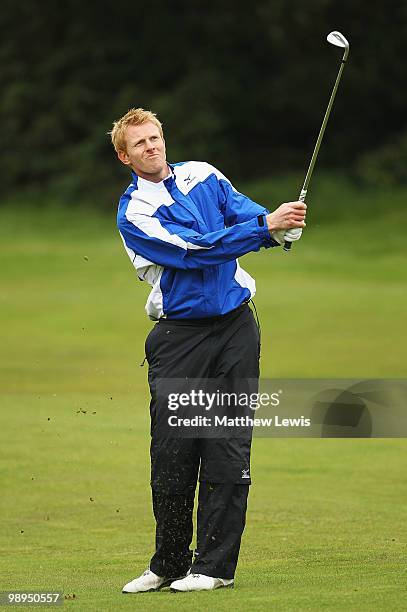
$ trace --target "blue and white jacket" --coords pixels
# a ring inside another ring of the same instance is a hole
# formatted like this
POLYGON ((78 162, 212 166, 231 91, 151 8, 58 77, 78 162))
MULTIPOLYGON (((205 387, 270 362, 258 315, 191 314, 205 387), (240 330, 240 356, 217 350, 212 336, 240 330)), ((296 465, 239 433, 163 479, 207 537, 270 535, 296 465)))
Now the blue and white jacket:
POLYGON ((278 245, 271 237, 264 217, 269 211, 235 190, 227 178, 209 163, 190 161, 170 165, 170 175, 161 182, 156 183, 143 179, 132 173, 132 182, 120 199, 117 220, 119 230, 126 250, 141 280, 146 281, 153 287, 145 306, 148 316, 154 320, 164 317, 177 319, 202 318, 228 313, 255 295, 255 282, 239 265, 237 258, 249 252, 278 245))

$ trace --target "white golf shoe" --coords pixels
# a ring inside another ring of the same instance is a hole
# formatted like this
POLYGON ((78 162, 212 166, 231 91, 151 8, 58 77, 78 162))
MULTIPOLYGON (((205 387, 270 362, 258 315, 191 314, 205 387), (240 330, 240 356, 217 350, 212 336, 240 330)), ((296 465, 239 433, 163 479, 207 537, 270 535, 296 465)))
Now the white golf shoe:
POLYGON ((224 587, 233 588, 234 584, 234 579, 226 579, 216 578, 200 574, 193 573, 188 575, 182 579, 174 581, 170 584, 171 591, 176 592, 202 591, 209 590, 213 590, 224 587))
POLYGON ((122 589, 122 593, 129 593, 152 592, 157 591, 165 586, 168 586, 174 580, 163 577, 157 575, 148 569, 139 577, 126 584, 122 589))

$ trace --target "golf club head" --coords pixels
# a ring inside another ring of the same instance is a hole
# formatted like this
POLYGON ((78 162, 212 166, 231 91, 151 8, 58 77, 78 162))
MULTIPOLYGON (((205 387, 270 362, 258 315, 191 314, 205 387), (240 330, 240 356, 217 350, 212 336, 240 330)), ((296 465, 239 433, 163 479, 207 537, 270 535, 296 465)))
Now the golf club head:
POLYGON ((345 60, 348 54, 349 50, 349 43, 345 37, 344 35, 337 31, 333 31, 328 34, 327 39, 328 42, 333 45, 345 49, 343 59, 345 60))

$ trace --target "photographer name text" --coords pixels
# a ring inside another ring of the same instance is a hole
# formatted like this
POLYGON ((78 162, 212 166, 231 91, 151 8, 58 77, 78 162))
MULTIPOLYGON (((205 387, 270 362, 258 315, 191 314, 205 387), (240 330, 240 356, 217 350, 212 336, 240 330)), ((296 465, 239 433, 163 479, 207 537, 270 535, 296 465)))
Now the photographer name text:
POLYGON ((195 416, 191 418, 182 418, 172 414, 168 419, 169 426, 174 427, 311 427, 311 419, 302 416, 298 418, 283 418, 277 415, 267 418, 254 418, 247 416, 232 417, 222 416, 206 417, 208 416, 195 416))

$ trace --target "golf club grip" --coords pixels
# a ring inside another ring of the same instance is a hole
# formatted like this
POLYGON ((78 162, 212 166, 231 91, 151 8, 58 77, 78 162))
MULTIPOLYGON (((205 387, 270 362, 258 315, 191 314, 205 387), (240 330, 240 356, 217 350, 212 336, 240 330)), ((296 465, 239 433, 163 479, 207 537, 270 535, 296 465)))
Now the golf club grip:
MULTIPOLYGON (((307 193, 308 188, 307 177, 306 180, 301 191, 299 196, 298 201, 303 202, 305 202, 305 200, 307 193)), ((283 250, 287 252, 289 252, 290 251, 292 246, 292 242, 290 241, 285 241, 284 243, 283 250)))

